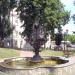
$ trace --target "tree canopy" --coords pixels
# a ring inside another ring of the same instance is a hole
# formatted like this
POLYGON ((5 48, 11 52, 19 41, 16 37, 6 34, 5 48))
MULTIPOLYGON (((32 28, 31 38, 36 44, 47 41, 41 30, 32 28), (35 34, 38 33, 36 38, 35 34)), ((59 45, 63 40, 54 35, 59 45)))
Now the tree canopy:
POLYGON ((40 20, 39 21, 39 25, 41 25, 43 30, 45 34, 45 35, 49 33, 51 31, 52 34, 54 32, 54 28, 60 28, 62 24, 63 25, 66 25, 64 24, 68 23, 70 15, 70 13, 69 12, 64 10, 64 6, 61 2, 60 0, 20 0, 18 5, 17 12, 19 13, 20 17, 20 18, 23 23, 22 28, 23 26, 24 30, 22 33, 23 37, 24 36, 30 37, 33 31, 33 29, 32 29, 36 18, 37 16, 40 20))

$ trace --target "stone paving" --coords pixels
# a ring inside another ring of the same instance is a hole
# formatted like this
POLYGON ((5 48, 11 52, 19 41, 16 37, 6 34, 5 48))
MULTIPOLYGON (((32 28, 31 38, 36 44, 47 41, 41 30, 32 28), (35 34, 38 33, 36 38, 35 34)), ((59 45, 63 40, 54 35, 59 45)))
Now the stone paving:
POLYGON ((33 57, 34 53, 33 51, 20 51, 20 57, 33 57))

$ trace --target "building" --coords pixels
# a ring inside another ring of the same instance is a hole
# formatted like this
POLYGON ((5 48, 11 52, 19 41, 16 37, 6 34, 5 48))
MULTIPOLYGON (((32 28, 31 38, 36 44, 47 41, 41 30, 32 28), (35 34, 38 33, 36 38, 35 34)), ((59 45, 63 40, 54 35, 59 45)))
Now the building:
POLYGON ((3 41, 5 41, 4 46, 5 47, 9 47, 7 46, 14 48, 21 48, 22 41, 24 41, 24 40, 20 34, 23 30, 23 28, 21 28, 22 23, 21 23, 18 15, 16 11, 16 8, 14 9, 10 12, 10 21, 12 26, 14 26, 14 28, 13 32, 10 37, 11 38, 7 38, 3 41), (8 44, 9 42, 9 46, 8 44))

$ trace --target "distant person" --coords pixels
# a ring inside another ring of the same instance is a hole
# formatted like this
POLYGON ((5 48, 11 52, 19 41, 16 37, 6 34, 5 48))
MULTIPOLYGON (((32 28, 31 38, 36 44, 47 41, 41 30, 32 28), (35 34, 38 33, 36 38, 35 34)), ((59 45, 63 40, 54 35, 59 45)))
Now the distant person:
POLYGON ((55 43, 56 45, 55 50, 57 50, 58 48, 58 50, 62 49, 61 44, 61 42, 63 38, 62 34, 59 30, 59 32, 55 34, 55 43))
POLYGON ((62 33, 58 33, 56 34, 55 35, 55 44, 57 45, 61 45, 62 37, 62 33))

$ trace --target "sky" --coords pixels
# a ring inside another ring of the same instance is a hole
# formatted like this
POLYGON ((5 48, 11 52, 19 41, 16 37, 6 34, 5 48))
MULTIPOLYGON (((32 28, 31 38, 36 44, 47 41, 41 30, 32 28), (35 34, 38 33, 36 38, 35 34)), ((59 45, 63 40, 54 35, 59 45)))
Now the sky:
MULTIPOLYGON (((75 15, 75 8, 74 3, 73 5, 74 0, 61 0, 61 1, 65 6, 65 10, 71 11, 70 12, 71 17, 74 13, 75 15)), ((68 28, 68 33, 70 34, 74 33, 72 32, 75 31, 75 25, 72 19, 67 23, 69 24, 67 24, 63 27, 62 28, 64 33, 68 28)))

